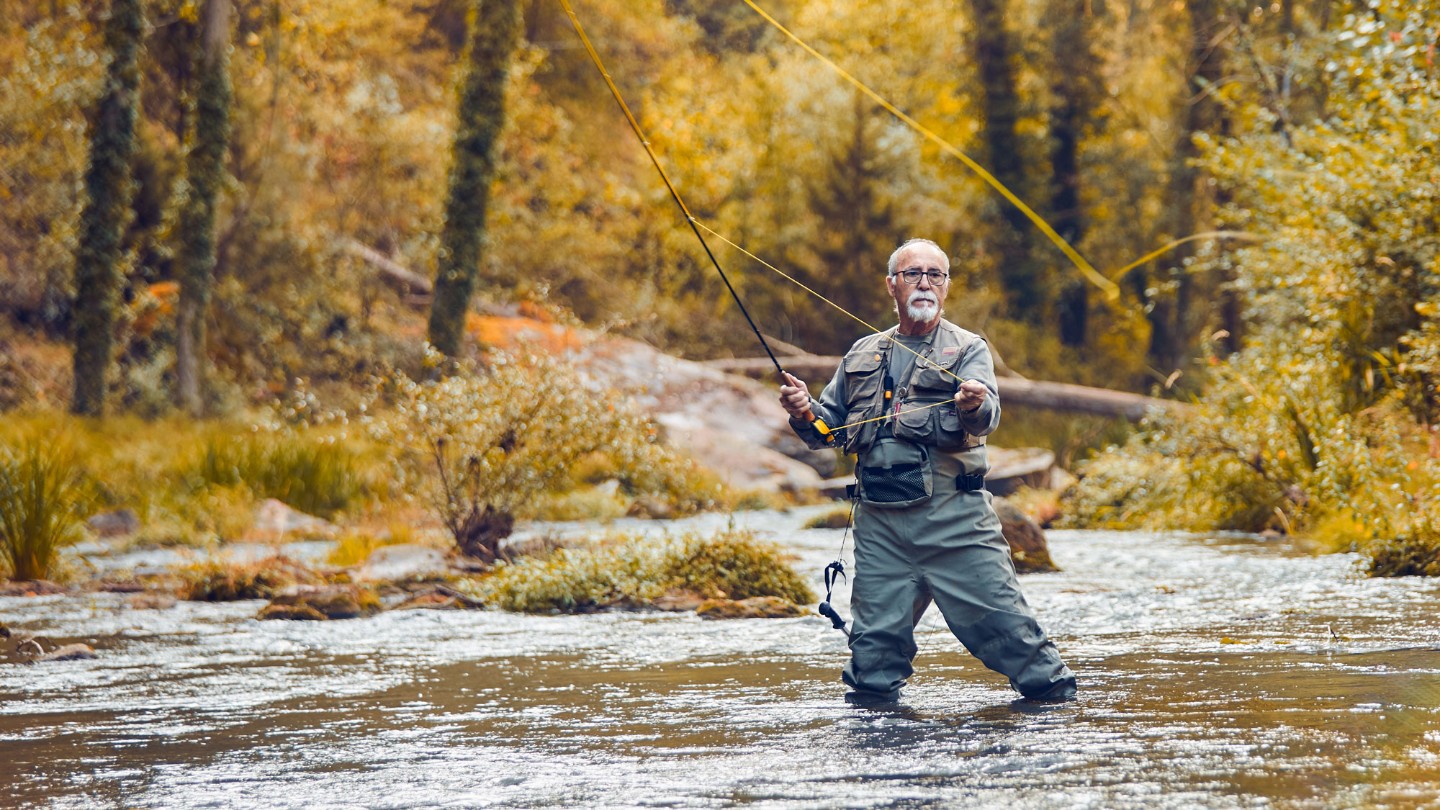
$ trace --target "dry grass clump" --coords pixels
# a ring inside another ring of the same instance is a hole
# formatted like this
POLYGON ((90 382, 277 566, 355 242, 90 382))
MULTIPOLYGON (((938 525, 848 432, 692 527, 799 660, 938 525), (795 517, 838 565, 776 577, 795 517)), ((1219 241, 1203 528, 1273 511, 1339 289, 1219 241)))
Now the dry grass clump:
POLYGON ((282 589, 296 584, 321 584, 325 581, 323 577, 299 561, 280 555, 249 562, 240 562, 210 559, 180 571, 183 583, 180 592, 182 598, 192 601, 230 601, 271 598, 282 589))
POLYGON ((560 549, 543 559, 526 559, 498 566, 490 575, 466 584, 470 593, 490 605, 513 611, 537 613, 584 613, 612 607, 643 605, 671 592, 684 591, 710 597, 741 599, 771 595, 803 605, 815 601, 815 594, 806 581, 791 568, 777 547, 758 540, 752 531, 729 529, 708 538, 691 533, 677 538, 656 539, 622 534, 587 547, 560 549))
POLYGON ((849 526, 851 518, 851 509, 848 505, 826 511, 807 520, 802 528, 809 529, 843 529, 849 526))
POLYGON ((80 539, 89 502, 82 484, 82 470, 65 445, 36 435, 13 443, 0 443, 0 556, 11 577, 20 580, 46 579, 49 575, 61 548, 80 539))

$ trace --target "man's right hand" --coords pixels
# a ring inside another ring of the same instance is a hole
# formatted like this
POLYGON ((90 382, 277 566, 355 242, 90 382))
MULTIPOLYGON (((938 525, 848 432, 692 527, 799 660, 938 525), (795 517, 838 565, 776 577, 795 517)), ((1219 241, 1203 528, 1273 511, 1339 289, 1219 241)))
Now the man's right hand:
POLYGON ((808 388, 805 383, 787 372, 782 372, 787 384, 780 385, 780 404, 792 418, 805 421, 811 421, 811 402, 808 388))

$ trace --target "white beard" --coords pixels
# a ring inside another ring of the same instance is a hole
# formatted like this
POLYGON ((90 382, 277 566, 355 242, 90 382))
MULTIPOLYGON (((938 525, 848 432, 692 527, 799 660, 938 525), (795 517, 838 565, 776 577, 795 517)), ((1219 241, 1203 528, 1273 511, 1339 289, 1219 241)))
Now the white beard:
POLYGON ((939 315, 938 301, 934 294, 927 291, 918 290, 912 293, 907 300, 907 313, 910 319, 922 323, 929 323, 939 315))

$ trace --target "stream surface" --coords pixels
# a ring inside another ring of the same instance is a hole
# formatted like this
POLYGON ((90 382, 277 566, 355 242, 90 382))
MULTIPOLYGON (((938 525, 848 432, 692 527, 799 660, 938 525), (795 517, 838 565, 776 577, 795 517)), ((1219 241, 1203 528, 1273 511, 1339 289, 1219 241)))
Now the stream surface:
MULTIPOLYGON (((253 620, 262 603, 182 603, 168 610, 133 610, 122 593, 0 599, 0 623, 58 642, 85 641, 98 649, 98 659, 0 668, 0 806, 105 807, 707 807, 1301 808, 1440 807, 1440 583, 1421 579, 1367 580, 1355 555, 1308 556, 1257 538, 1053 531, 1051 553, 1064 572, 1021 577, 1031 605, 1081 681, 1079 699, 1064 704, 1030 705, 960 648, 932 607, 917 632, 920 654, 901 706, 881 711, 843 704, 844 636, 820 618, 705 622, 690 614, 620 613, 579 616, 528 616, 486 611, 399 611, 359 620, 315 623, 253 620)), ((798 569, 816 578, 840 545, 841 531, 798 529, 815 509, 737 514, 733 519, 794 550, 798 569)), ((669 525, 669 531, 723 527, 727 517, 711 516, 669 525)), ((664 524, 621 522, 626 530, 665 531, 664 524)), ((848 618, 847 588, 834 600, 848 618)))

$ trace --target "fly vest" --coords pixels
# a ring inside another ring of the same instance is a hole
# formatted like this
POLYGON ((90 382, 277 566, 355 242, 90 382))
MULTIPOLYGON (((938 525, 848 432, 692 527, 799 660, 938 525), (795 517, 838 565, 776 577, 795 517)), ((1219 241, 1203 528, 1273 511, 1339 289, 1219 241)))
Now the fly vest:
POLYGON ((961 381, 957 371, 964 356, 982 337, 942 320, 933 333, 929 344, 920 350, 906 378, 894 380, 893 400, 887 402, 885 382, 892 352, 904 352, 907 348, 894 346, 893 329, 858 340, 843 359, 847 421, 852 423, 880 417, 887 413, 895 414, 892 418, 873 421, 848 429, 844 451, 864 455, 881 438, 890 436, 923 447, 945 452, 957 452, 984 445, 985 437, 968 435, 963 428, 953 398, 961 381))

